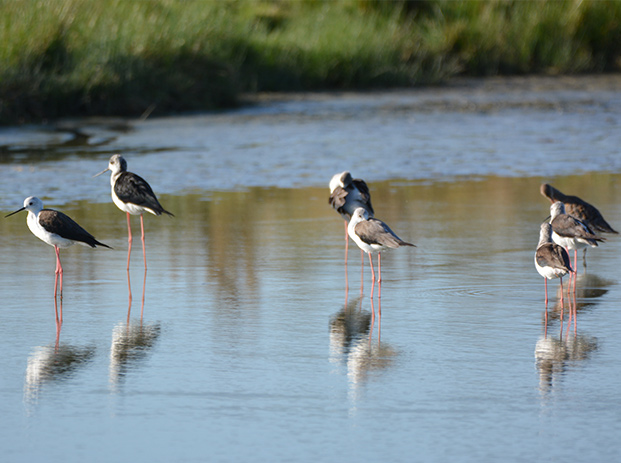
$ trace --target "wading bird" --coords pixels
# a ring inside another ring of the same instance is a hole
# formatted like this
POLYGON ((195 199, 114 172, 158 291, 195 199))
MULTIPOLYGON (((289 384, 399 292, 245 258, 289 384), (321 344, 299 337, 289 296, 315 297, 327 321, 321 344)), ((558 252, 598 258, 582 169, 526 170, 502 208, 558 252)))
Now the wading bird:
POLYGON ((547 279, 560 278, 561 294, 561 307, 563 302, 562 281, 562 277, 573 271, 570 263, 570 259, 566 250, 561 246, 552 241, 552 227, 550 223, 544 222, 540 228, 540 235, 534 259, 536 269, 541 276, 544 277, 545 285, 545 303, 547 306, 548 300, 547 283, 547 279))
POLYGON ((132 237, 130 221, 130 215, 140 215, 141 231, 141 237, 143 249, 143 255, 145 271, 147 267, 144 233, 143 213, 148 212, 158 216, 163 213, 173 216, 173 214, 163 208, 159 202, 151 187, 144 179, 137 175, 127 171, 127 163, 121 155, 115 154, 110 158, 108 168, 94 176, 98 176, 108 171, 112 171, 110 179, 112 200, 116 206, 127 214, 128 238, 128 245, 127 268, 129 269, 130 258, 132 242, 132 237))
POLYGON ((599 242, 603 242, 604 238, 599 237, 595 235, 588 225, 576 218, 565 213, 564 203, 557 201, 550 206, 551 217, 550 222, 552 229, 552 240, 556 243, 568 250, 574 249, 574 270, 577 270, 577 250, 585 247, 588 245, 592 247, 597 247, 599 242))
MULTIPOLYGON (((32 233, 40 239, 55 248, 56 256, 55 282, 54 295, 56 298, 59 277, 60 279, 60 293, 62 299, 63 271, 59 255, 60 248, 65 248, 71 246, 77 242, 78 243, 92 247, 101 246, 108 248, 111 247, 98 241, 89 233, 68 216, 61 212, 49 209, 44 209, 42 201, 36 197, 32 196, 25 199, 23 207, 14 212, 7 215, 8 217, 24 210, 28 211, 27 224, 32 233)), ((62 308, 61 310, 61 322, 62 320, 62 308)))
POLYGON ((378 253, 378 264, 379 276, 378 280, 379 288, 378 297, 381 297, 381 252, 391 249, 395 249, 404 246, 409 246, 414 247, 415 245, 404 241, 397 236, 390 228, 387 224, 378 219, 368 216, 367 210, 359 206, 354 212, 348 226, 348 233, 351 238, 362 250, 368 254, 372 273, 372 285, 371 298, 373 297, 373 290, 375 282, 375 273, 373 268, 372 253, 378 253))

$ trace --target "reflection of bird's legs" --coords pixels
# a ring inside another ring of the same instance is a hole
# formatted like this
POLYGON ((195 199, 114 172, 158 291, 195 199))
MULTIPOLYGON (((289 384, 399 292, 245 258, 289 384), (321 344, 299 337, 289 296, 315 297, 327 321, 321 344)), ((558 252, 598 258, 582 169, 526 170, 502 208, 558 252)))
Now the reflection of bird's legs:
POLYGON ((546 300, 545 309, 544 328, 544 337, 547 337, 548 319, 548 305, 546 300))
MULTIPOLYGON (((56 332, 55 347, 55 351, 57 354, 59 347, 59 341, 60 333, 62 325, 62 322, 57 319, 56 322, 56 332)), ((62 311, 62 299, 61 301, 61 313, 62 311)), ((55 307, 56 305, 56 298, 55 300, 55 307)))
POLYGON ((141 317, 140 319, 142 324, 144 308, 145 300, 145 293, 146 283, 147 269, 145 268, 143 283, 142 299, 141 310, 141 317))
POLYGON ((130 278, 130 272, 128 267, 127 272, 128 287, 129 299, 128 309, 127 318, 127 322, 129 326, 132 301, 132 296, 130 278))

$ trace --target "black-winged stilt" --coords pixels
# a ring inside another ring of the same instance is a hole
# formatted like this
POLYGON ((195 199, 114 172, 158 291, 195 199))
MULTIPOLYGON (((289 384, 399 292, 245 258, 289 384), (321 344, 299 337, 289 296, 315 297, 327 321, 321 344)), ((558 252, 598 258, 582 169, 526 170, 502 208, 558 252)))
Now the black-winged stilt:
POLYGON ((395 249, 402 246, 410 246, 415 247, 415 245, 404 241, 397 236, 390 228, 387 224, 378 219, 368 216, 367 210, 359 206, 354 212, 348 226, 348 234, 352 239, 362 250, 368 254, 372 273, 372 286, 371 297, 373 297, 373 290, 375 282, 375 274, 371 255, 378 252, 378 261, 379 279, 378 277, 379 290, 378 297, 381 297, 381 252, 391 249, 395 249))
MULTIPOLYGON (((24 210, 28 211, 27 222, 29 228, 33 234, 46 243, 54 247, 56 254, 55 284, 54 293, 55 298, 57 295, 58 280, 60 276, 60 293, 62 299, 62 293, 63 271, 59 255, 60 248, 65 248, 71 246, 76 243, 84 244, 93 248, 99 245, 108 248, 111 247, 96 240, 93 236, 64 213, 54 210, 48 209, 44 209, 42 201, 36 197, 32 196, 25 199, 23 207, 7 215, 8 217, 24 210)), ((62 321, 62 307, 60 320, 62 321)))
POLYGON ((130 221, 130 215, 140 215, 141 229, 141 237, 143 248, 143 256, 145 269, 147 268, 144 232, 143 213, 148 212, 158 216, 164 213, 174 217, 174 215, 162 207, 149 184, 141 177, 133 173, 127 171, 127 163, 121 155, 115 154, 110 158, 108 168, 94 176, 98 176, 108 171, 112 171, 110 179, 112 200, 116 206, 127 214, 128 236, 128 247, 127 268, 129 269, 130 258, 132 242, 132 237, 130 221))
POLYGON ((588 245, 592 247, 597 247, 599 242, 606 240, 594 234, 587 224, 570 215, 566 214, 564 204, 559 201, 555 201, 550 207, 550 222, 552 229, 552 239, 554 242, 568 250, 574 249, 574 271, 577 271, 577 249, 582 249, 588 245))
MULTIPOLYGON (((549 199, 553 203, 558 200, 563 203, 565 207, 566 213, 578 219, 586 224, 596 233, 607 233, 618 234, 618 232, 611 227, 597 208, 576 196, 566 195, 548 184, 542 184, 540 188, 541 194, 549 199)), ((586 268, 586 253, 587 249, 585 246, 584 251, 583 262, 586 268)))
POLYGON ((566 249, 552 241, 552 227, 550 223, 546 222, 540 226, 540 235, 534 259, 536 269, 541 276, 544 277, 545 285, 545 304, 547 305, 548 301, 547 284, 547 279, 559 278, 561 289, 561 306, 563 301, 562 282, 562 277, 573 271, 570 262, 569 256, 566 249))
MULTIPOLYGON (((348 224, 356 208, 361 207, 365 209, 369 217, 374 217, 374 211, 371 202, 371 197, 369 189, 365 181, 361 179, 353 179, 349 171, 345 171, 334 175, 331 179, 329 185, 330 190, 329 203, 344 219, 346 248, 345 251, 345 264, 347 267, 349 239, 348 234, 348 224)), ((364 261, 364 253, 361 249, 361 264, 363 269, 364 261)), ((347 278, 347 268, 346 269, 346 280, 347 278)))
POLYGON ((563 203, 565 208, 566 213, 576 218, 585 223, 592 229, 597 232, 618 234, 619 233, 610 226, 596 207, 584 201, 580 198, 575 196, 565 195, 561 192, 548 184, 542 184, 540 190, 542 195, 546 197, 553 203, 559 201, 563 203))

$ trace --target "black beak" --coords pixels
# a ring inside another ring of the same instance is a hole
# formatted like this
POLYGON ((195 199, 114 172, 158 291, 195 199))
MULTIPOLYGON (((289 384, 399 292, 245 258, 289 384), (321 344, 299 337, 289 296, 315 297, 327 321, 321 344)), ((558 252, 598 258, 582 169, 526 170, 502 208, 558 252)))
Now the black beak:
POLYGON ((5 218, 9 217, 15 214, 24 210, 25 210, 25 207, 23 207, 5 216, 5 218))

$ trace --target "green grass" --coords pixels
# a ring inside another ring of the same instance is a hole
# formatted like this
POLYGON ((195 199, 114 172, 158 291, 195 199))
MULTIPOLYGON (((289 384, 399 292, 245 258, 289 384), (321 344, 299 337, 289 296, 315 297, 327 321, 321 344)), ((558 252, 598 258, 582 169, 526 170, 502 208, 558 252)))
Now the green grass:
POLYGON ((456 75, 478 76, 541 73, 551 74, 618 71, 621 64, 621 2, 578 0, 552 1, 460 1, 430 0, 417 2, 369 0, 318 1, 99 0, 0 0, 0 122, 11 123, 79 115, 119 115, 138 117, 150 108, 159 114, 234 106, 243 92, 362 89, 439 83, 456 75))

